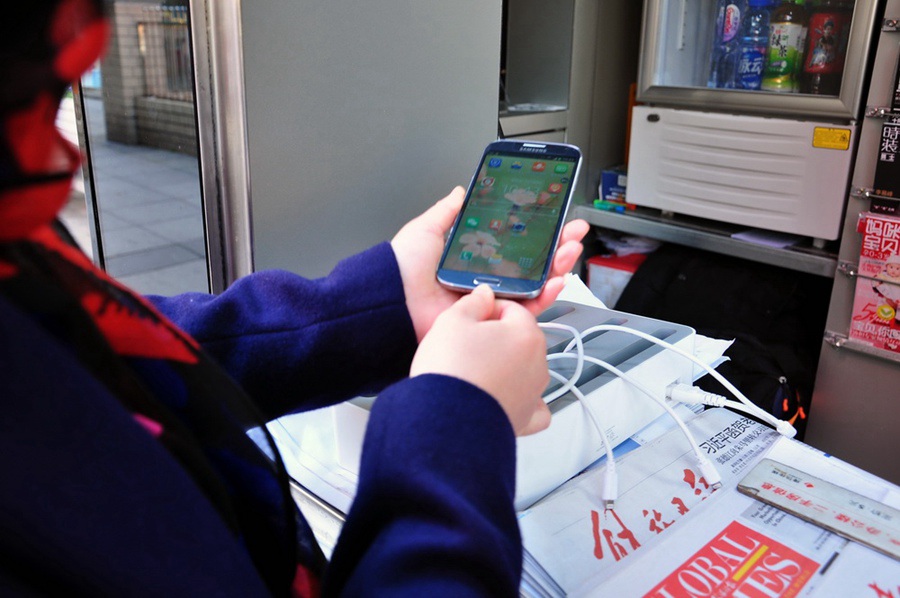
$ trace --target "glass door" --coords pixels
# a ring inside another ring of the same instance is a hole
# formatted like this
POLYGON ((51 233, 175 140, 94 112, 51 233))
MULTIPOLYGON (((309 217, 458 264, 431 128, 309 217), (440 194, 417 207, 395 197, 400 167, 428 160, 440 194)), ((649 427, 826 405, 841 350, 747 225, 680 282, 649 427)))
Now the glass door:
POLYGON ((638 101, 662 105, 702 107, 709 110, 770 115, 815 117, 847 120, 860 118, 862 92, 869 63, 869 49, 879 10, 878 0, 645 0, 645 6, 637 97, 638 101))
POLYGON ((113 32, 106 55, 74 88, 72 96, 64 101, 59 119, 61 129, 75 135, 84 156, 82 175, 76 180, 72 198, 62 217, 80 245, 109 273, 140 293, 170 295, 186 291, 209 291, 208 261, 200 179, 188 1, 115 1, 109 6, 113 32))

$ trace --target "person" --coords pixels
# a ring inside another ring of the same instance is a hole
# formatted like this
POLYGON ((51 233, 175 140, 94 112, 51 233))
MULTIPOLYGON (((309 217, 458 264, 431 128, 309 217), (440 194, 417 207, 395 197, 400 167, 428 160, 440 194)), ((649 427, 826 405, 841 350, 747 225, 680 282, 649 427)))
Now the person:
POLYGON ((324 279, 308 280, 284 271, 263 271, 244 277, 220 295, 193 293, 171 297, 140 297, 100 270, 71 243, 55 219, 68 194, 79 153, 54 128, 56 113, 63 90, 101 55, 109 27, 101 0, 34 0, 10 5, 0 24, 0 387, 4 410, 0 423, 0 595, 252 596, 398 594, 446 596, 517 594, 523 550, 513 508, 515 436, 546 428, 550 415, 540 396, 548 380, 544 340, 533 316, 550 305, 562 288, 561 276, 575 265, 588 224, 569 222, 554 261, 554 275, 539 298, 521 303, 499 300, 485 287, 461 297, 440 287, 433 276, 444 238, 463 197, 459 188, 403 227, 392 240, 342 262, 324 279), (327 563, 291 497, 287 475, 272 438, 253 443, 246 432, 283 413, 319 408, 373 390, 379 392, 366 432, 357 493, 331 558, 327 563))

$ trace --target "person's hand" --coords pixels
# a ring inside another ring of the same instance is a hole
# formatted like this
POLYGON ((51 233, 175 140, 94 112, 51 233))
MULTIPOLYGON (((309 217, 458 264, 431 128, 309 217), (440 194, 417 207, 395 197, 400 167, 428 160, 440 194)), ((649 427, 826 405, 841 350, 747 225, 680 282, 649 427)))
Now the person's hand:
POLYGON ((519 303, 495 298, 490 288, 483 284, 469 294, 462 297, 437 317, 429 331, 422 340, 411 364, 410 376, 431 373, 449 375, 466 381, 480 388, 495 398, 506 413, 517 436, 527 435, 544 429, 550 424, 551 415, 541 396, 550 379, 546 358, 546 340, 533 315, 519 303))
MULTIPOLYGON (((416 331, 417 339, 421 341, 438 315, 460 298, 460 294, 442 287, 436 280, 436 269, 445 244, 445 239, 464 200, 465 190, 457 186, 449 195, 438 202, 423 214, 406 224, 396 235, 391 242, 400 269, 407 305, 416 331)), ((541 294, 536 298, 520 302, 527 310, 536 315, 547 309, 555 300, 564 285, 563 276, 573 268, 582 250, 581 240, 590 228, 585 220, 572 220, 564 226, 551 270, 550 277, 541 294)))

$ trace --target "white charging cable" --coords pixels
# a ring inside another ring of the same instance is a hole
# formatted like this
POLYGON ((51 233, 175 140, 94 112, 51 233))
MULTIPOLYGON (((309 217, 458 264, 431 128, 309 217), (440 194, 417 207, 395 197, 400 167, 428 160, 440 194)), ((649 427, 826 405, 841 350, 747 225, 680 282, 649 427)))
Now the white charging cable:
MULTIPOLYGON (((583 360, 602 367, 630 384, 663 408, 678 426, 690 445, 696 457, 698 469, 709 484, 715 489, 721 488, 721 477, 711 462, 706 456, 680 416, 660 397, 636 378, 607 362, 584 354, 583 360)), ((548 359, 577 358, 579 356, 569 353, 556 353, 548 355, 548 359)))
MULTIPOLYGON (((615 331, 622 332, 636 336, 651 342, 674 352, 690 360, 699 366, 719 382, 741 402, 737 404, 727 402, 722 405, 735 408, 759 418, 768 423, 784 436, 792 438, 796 435, 796 429, 788 422, 777 418, 754 404, 730 382, 713 368, 692 354, 670 343, 643 332, 623 326, 605 324, 592 327, 582 332, 581 337, 586 336, 595 332, 606 331, 615 331)), ((572 343, 566 349, 566 353, 570 350, 572 343)), ((674 394, 681 396, 678 392, 674 394)))
POLYGON ((573 338, 562 352, 549 354, 547 360, 575 359, 575 372, 568 378, 550 369, 550 375, 563 384, 544 398, 547 404, 569 392, 579 400, 603 442, 607 458, 603 488, 601 494, 605 509, 613 508, 617 495, 617 477, 615 460, 610 442, 584 395, 576 385, 582 374, 585 361, 604 368, 633 386, 660 405, 675 422, 687 439, 697 459, 698 469, 713 489, 721 487, 721 477, 710 460, 704 454, 683 421, 666 402, 638 380, 609 363, 584 354, 584 338, 592 333, 608 331, 623 332, 643 339, 681 355, 700 367, 718 381, 739 400, 734 401, 687 384, 676 383, 668 386, 665 393, 667 399, 693 405, 700 404, 709 406, 726 407, 757 417, 770 424, 782 435, 792 438, 797 432, 789 422, 780 420, 753 403, 723 376, 709 365, 681 348, 646 333, 627 327, 615 325, 598 325, 581 332, 571 326, 557 323, 540 323, 541 328, 563 330, 573 338))
MULTIPOLYGON (((606 510, 614 508, 618 493, 617 486, 617 470, 611 443, 582 392, 576 386, 572 386, 569 390, 578 400, 591 421, 601 439, 606 455, 607 462, 604 474, 604 480, 601 492, 601 500, 606 510)), ((564 383, 570 382, 561 374, 549 369, 551 376, 564 383)))
POLYGON ((545 401, 549 403, 570 391, 577 398, 593 424, 604 445, 607 458, 603 486, 601 490, 601 499, 606 509, 613 509, 618 493, 617 470, 611 444, 585 396, 577 387, 577 383, 581 376, 586 361, 604 368, 629 383, 662 407, 673 419, 687 439, 697 459, 697 465, 702 475, 715 490, 721 486, 721 478, 714 466, 704 454, 683 421, 666 402, 638 380, 611 364, 600 359, 585 355, 583 339, 585 335, 572 326, 556 323, 541 323, 542 328, 566 331, 573 339, 565 351, 547 355, 548 361, 567 359, 575 359, 575 371, 568 379, 560 373, 550 370, 551 375, 564 384, 546 396, 545 401))
MULTIPOLYGON (((585 359, 582 335, 574 327, 557 323, 540 323, 541 328, 561 330, 571 335, 576 353, 567 355, 576 360, 575 370, 569 379, 559 373, 549 369, 551 376, 563 383, 560 387, 543 398, 548 404, 570 391, 578 400, 594 426, 604 446, 607 460, 601 492, 601 499, 606 510, 614 508, 618 493, 617 472, 612 446, 604 430, 590 406, 585 396, 576 385, 582 374, 585 359)), ((548 354, 548 361, 558 358, 558 354, 548 354)))

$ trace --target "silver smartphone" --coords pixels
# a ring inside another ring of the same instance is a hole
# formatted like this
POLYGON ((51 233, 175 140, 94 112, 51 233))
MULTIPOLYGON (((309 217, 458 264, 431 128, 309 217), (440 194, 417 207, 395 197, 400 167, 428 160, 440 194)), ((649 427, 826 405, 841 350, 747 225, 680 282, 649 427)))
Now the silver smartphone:
POLYGON ((437 272, 437 280, 447 288, 467 292, 482 284, 488 284, 498 296, 517 299, 533 298, 539 295, 547 280, 582 161, 580 149, 572 145, 518 140, 502 140, 491 143, 486 147, 468 188, 464 204, 449 235, 437 272))

